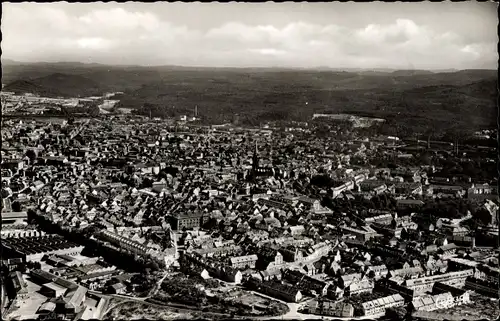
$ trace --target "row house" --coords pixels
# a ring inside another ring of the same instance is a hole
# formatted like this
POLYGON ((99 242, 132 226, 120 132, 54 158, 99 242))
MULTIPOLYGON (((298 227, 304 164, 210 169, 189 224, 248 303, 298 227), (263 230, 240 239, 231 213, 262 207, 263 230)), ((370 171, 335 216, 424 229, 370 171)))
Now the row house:
POLYGON ((250 278, 247 283, 247 285, 249 288, 261 293, 289 302, 298 303, 302 298, 302 294, 300 290, 293 286, 276 282, 275 281, 261 282, 258 279, 250 278))
POLYGON ((372 316, 381 314, 385 314, 387 308, 400 307, 404 306, 405 301, 403 297, 399 294, 392 295, 365 302, 361 304, 362 309, 365 316, 372 316))
POLYGON ((352 181, 348 181, 339 186, 332 188, 332 197, 335 198, 337 197, 344 192, 353 190, 355 186, 354 182, 352 181))
POLYGON ((241 284, 243 277, 243 276, 240 270, 234 269, 230 267, 215 265, 217 264, 212 264, 210 269, 209 270, 210 274, 215 276, 220 279, 224 281, 233 283, 237 284, 241 284))
POLYGON ((368 226, 365 226, 359 229, 347 226, 342 226, 341 228, 344 232, 344 233, 353 235, 358 239, 365 241, 365 242, 377 236, 377 234, 375 230, 368 226))
POLYGON ((271 199, 278 202, 290 205, 290 206, 294 206, 298 203, 299 199, 299 197, 291 195, 280 195, 276 194, 271 196, 271 199))
POLYGON ((467 191, 467 195, 468 199, 473 200, 484 200, 488 199, 493 200, 498 200, 498 190, 497 186, 491 186, 487 184, 473 184, 467 191))
POLYGON ((304 291, 308 292, 314 295, 314 294, 322 296, 326 296, 329 284, 325 282, 311 277, 298 271, 288 269, 282 272, 282 278, 293 284, 297 287, 304 291))
POLYGON ((271 208, 275 208, 283 210, 287 210, 291 208, 291 205, 287 203, 285 203, 270 199, 269 200, 261 198, 256 202, 260 205, 263 205, 268 207, 271 208))
POLYGON ((431 290, 435 282, 440 282, 449 285, 463 286, 467 277, 474 275, 474 269, 469 269, 467 270, 459 271, 436 275, 413 279, 406 280, 404 284, 408 289, 414 290, 416 294, 421 294, 431 290))
POLYGON ((453 257, 448 260, 448 264, 450 272, 451 271, 458 271, 468 269, 476 269, 480 263, 475 261, 469 260, 463 258, 453 257))
POLYGON ((500 276, 500 272, 499 268, 495 268, 483 265, 481 266, 477 266, 474 272, 474 278, 496 285, 500 284, 499 283, 500 276))
POLYGON ((365 224, 371 224, 376 223, 384 225, 387 225, 391 223, 393 219, 393 216, 389 213, 385 214, 383 214, 375 216, 368 217, 364 219, 365 224))
POLYGON ((195 249, 194 252, 202 256, 203 257, 225 257, 231 255, 238 255, 242 253, 243 251, 240 245, 230 245, 228 246, 209 248, 195 249))
POLYGON ((106 230, 102 231, 101 230, 100 236, 105 240, 115 244, 121 247, 131 251, 135 253, 141 254, 145 254, 148 250, 148 248, 144 245, 140 243, 134 241, 130 239, 116 234, 106 230))
POLYGON ((498 299, 500 296, 500 292, 497 285, 480 280, 473 277, 468 277, 465 282, 465 288, 476 292, 482 295, 498 299))
POLYGON ((463 187, 459 186, 447 185, 432 185, 429 187, 429 191, 434 195, 436 195, 441 194, 450 196, 459 197, 461 198, 465 196, 466 192, 466 191, 463 187))
POLYGON ((22 230, 18 229, 14 230, 15 229, 11 229, 7 230, 3 230, 1 231, 1 235, 2 239, 5 238, 15 238, 34 237, 41 237, 46 235, 47 234, 43 231, 37 230, 22 230))
POLYGON ((361 280, 356 280, 349 285, 345 290, 345 295, 348 296, 354 296, 359 295, 365 293, 372 293, 374 287, 374 283, 371 280, 365 279, 361 280))
POLYGON ((323 301, 321 302, 313 301, 313 304, 308 307, 308 312, 313 314, 317 314, 327 316, 335 317, 350 318, 354 316, 354 308, 352 304, 343 302, 337 302, 323 301))
POLYGON ((398 248, 380 244, 377 244, 372 247, 372 250, 382 255, 386 256, 399 257, 399 258, 404 257, 405 253, 403 250, 398 248))
POLYGON ((372 273, 373 271, 374 279, 377 280, 384 278, 388 275, 389 271, 386 265, 384 264, 380 265, 372 265, 368 266, 366 270, 366 274, 369 275, 371 271, 372 273))
POLYGON ((406 300, 410 300, 414 297, 415 291, 408 288, 402 283, 398 280, 392 280, 387 279, 377 282, 377 290, 384 293, 389 294, 399 294, 406 300))
POLYGON ((432 295, 426 295, 417 297, 413 299, 410 305, 412 310, 419 311, 432 311, 440 309, 444 307, 452 307, 455 305, 453 296, 448 292, 440 294, 432 295))
POLYGON ((389 273, 390 278, 395 277, 400 277, 404 279, 411 278, 417 278, 422 276, 426 274, 425 273, 422 267, 409 267, 405 268, 393 270, 392 269, 389 273))
POLYGON ((213 276, 222 280, 233 283, 240 284, 243 278, 242 272, 237 269, 220 264, 220 262, 208 261, 204 258, 200 256, 193 255, 187 254, 183 254, 181 262, 181 267, 188 270, 191 274, 193 270, 199 272, 199 275, 205 279, 209 278, 213 276))
POLYGON ((236 268, 242 269, 246 269, 248 268, 253 269, 255 268, 258 257, 255 253, 251 255, 232 257, 229 259, 231 267, 236 268))
POLYGON ((467 304, 471 302, 470 299, 471 290, 465 290, 452 286, 440 282, 436 282, 433 287, 432 292, 433 294, 450 293, 454 298, 454 302, 459 305, 463 304, 467 304))

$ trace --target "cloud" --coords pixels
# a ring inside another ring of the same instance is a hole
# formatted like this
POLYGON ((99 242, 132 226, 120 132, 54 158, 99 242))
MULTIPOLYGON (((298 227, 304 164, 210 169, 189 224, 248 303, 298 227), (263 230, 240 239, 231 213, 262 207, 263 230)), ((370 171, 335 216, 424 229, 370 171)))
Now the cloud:
POLYGON ((251 52, 257 53, 262 55, 279 56, 286 54, 287 52, 283 50, 279 50, 272 48, 263 48, 261 49, 250 49, 251 52))
POLYGON ((85 28, 90 28, 93 32, 97 31, 115 35, 116 32, 158 32, 162 23, 154 14, 146 12, 129 12, 121 8, 111 8, 113 9, 97 10, 78 18, 79 22, 81 22, 85 28))
POLYGON ((110 48, 112 44, 110 41, 102 38, 95 37, 93 38, 82 38, 77 40, 76 42, 79 47, 83 49, 100 50, 105 50, 110 48))
POLYGON ((4 56, 13 59, 34 61, 41 60, 62 61, 81 60, 105 63, 118 63, 151 65, 168 64, 186 64, 232 66, 274 66, 281 65, 303 67, 325 66, 338 67, 383 67, 406 68, 410 65, 416 68, 470 68, 487 63, 496 64, 496 42, 484 42, 472 43, 453 30, 438 31, 427 25, 419 24, 409 18, 401 18, 385 23, 368 23, 362 26, 352 27, 333 23, 325 24, 299 20, 286 23, 279 26, 271 24, 251 25, 235 21, 221 23, 206 30, 199 30, 186 25, 174 24, 163 19, 153 11, 141 11, 127 10, 126 6, 118 7, 103 7, 81 14, 70 14, 58 7, 38 4, 20 6, 10 4, 4 6, 2 26, 3 39, 2 48, 4 56))

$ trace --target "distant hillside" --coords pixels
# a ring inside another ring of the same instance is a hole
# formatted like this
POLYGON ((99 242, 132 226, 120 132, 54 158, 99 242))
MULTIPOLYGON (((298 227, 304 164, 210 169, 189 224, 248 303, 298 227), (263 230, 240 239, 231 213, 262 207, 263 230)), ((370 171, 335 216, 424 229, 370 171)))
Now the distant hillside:
POLYGON ((51 88, 46 88, 40 85, 28 80, 17 80, 6 85, 3 89, 3 91, 12 92, 19 94, 31 93, 37 95, 48 97, 57 97, 63 95, 55 89, 51 88))
POLYGON ((396 70, 398 71, 393 71, 392 74, 394 76, 406 76, 425 75, 434 74, 434 72, 426 70, 396 70))
POLYGON ((309 120, 313 113, 326 112, 349 112, 386 118, 417 130, 430 126, 442 130, 459 126, 474 128, 489 126, 496 127, 497 70, 472 70, 433 72, 423 70, 355 69, 347 71, 318 68, 314 70, 296 69, 246 68, 202 68, 171 66, 148 67, 132 66, 108 66, 96 64, 68 63, 9 64, 3 68, 3 83, 10 83, 4 90, 14 89, 42 91, 65 96, 85 96, 107 91, 124 91, 119 107, 141 109, 146 104, 159 115, 192 114, 196 104, 200 115, 214 122, 231 121, 235 114, 239 114, 239 121, 257 124, 261 121, 286 119, 309 120))
POLYGON ((496 126, 496 79, 489 78, 476 81, 476 76, 461 77, 450 73, 448 81, 458 85, 431 85, 439 82, 440 75, 427 75, 392 77, 367 77, 349 73, 324 74, 308 75, 309 82, 302 80, 307 76, 289 73, 286 78, 270 73, 259 75, 234 75, 228 79, 218 78, 214 79, 190 78, 172 84, 170 80, 144 85, 140 89, 126 92, 122 98, 121 107, 140 108, 146 103, 159 106, 160 114, 170 116, 183 114, 192 115, 194 105, 198 105, 198 112, 205 117, 214 121, 230 121, 235 113, 239 114, 241 121, 257 124, 262 121, 287 119, 300 120, 310 119, 313 113, 330 113, 349 112, 369 116, 385 118, 417 131, 425 131, 426 126, 444 130, 461 126, 475 129, 496 126), (425 82, 431 86, 423 86, 425 82))
POLYGON ((485 128, 496 128, 497 120, 497 80, 491 78, 457 86, 445 85, 428 86, 404 90, 396 90, 390 93, 379 90, 370 94, 372 107, 364 105, 354 109, 358 112, 370 112, 373 116, 386 118, 419 131, 425 131, 425 127, 430 127, 444 131, 451 129, 474 130, 485 128))
POLYGON ((116 91, 135 90, 141 88, 143 85, 162 81, 175 83, 194 79, 198 82, 211 79, 242 79, 250 78, 256 82, 263 80, 267 83, 281 83, 285 86, 291 82, 295 86, 301 86, 310 85, 316 88, 349 90, 358 89, 385 88, 393 86, 403 86, 407 88, 432 85, 459 85, 497 76, 496 70, 465 71, 439 73, 427 71, 419 71, 405 70, 399 71, 388 69, 336 69, 332 68, 322 69, 315 69, 239 68, 211 68, 168 66, 145 67, 139 66, 109 66, 105 65, 65 62, 63 63, 19 63, 3 66, 2 75, 2 83, 6 84, 16 80, 26 80, 48 76, 57 73, 69 75, 78 75, 90 79, 102 86, 116 91))
POLYGON ((71 75, 59 73, 55 73, 50 75, 42 77, 26 80, 17 80, 7 84, 4 88, 5 91, 12 91, 18 93, 31 93, 49 97, 56 97, 60 96, 65 97, 82 97, 103 94, 106 86, 101 85, 94 81, 78 75, 71 75))
POLYGON ((55 88, 65 96, 90 96, 94 95, 103 94, 105 90, 105 86, 85 77, 80 76, 76 75, 71 75, 59 73, 55 73, 45 77, 41 77, 33 80, 38 84, 44 87, 51 88, 55 88))
POLYGON ((21 64, 20 63, 16 61, 9 59, 3 58, 2 56, 1 61, 2 66, 17 65, 21 64))

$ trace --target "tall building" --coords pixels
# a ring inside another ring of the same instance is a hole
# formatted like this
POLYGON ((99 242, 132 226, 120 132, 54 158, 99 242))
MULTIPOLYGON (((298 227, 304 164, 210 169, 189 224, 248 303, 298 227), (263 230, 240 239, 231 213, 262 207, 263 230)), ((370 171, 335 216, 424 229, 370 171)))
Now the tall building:
POLYGON ((254 153, 252 159, 252 169, 250 175, 250 179, 253 180, 257 178, 258 177, 263 177, 274 176, 274 172, 273 168, 263 167, 260 166, 258 152, 257 144, 256 142, 254 153))

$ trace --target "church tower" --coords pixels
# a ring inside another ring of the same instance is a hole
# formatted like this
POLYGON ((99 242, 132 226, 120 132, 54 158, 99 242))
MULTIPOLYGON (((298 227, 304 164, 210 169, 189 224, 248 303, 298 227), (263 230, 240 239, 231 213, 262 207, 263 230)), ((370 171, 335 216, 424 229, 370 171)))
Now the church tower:
POLYGON ((259 167, 259 160, 258 156, 257 141, 255 144, 255 148, 252 160, 252 170, 255 174, 258 171, 259 167))

